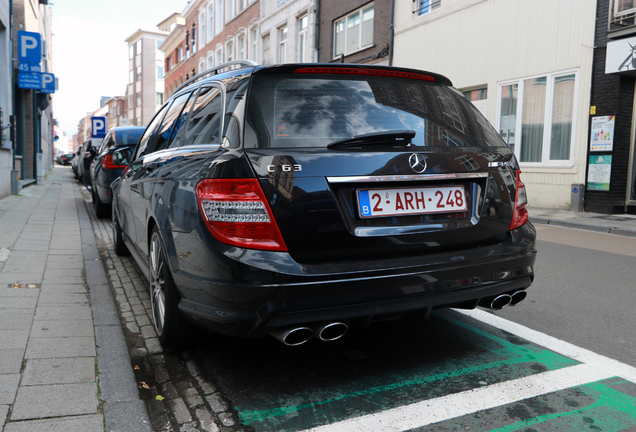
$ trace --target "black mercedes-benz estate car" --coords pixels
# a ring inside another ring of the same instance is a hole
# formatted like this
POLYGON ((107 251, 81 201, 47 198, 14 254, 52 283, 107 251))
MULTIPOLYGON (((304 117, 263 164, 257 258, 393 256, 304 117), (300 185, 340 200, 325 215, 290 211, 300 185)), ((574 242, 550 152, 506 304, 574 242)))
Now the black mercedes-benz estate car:
POLYGON ((339 339, 351 325, 368 325, 374 321, 420 311, 424 317, 434 309, 488 307, 499 309, 523 301, 534 277, 536 231, 528 220, 525 191, 516 158, 483 115, 442 75, 404 68, 339 64, 310 64, 259 66, 249 61, 235 61, 195 76, 174 92, 146 129, 134 151, 116 150, 115 163, 128 165, 120 178, 113 183, 113 229, 117 254, 131 253, 148 276, 155 327, 162 343, 169 345, 186 340, 191 322, 226 335, 253 337, 271 334, 289 345, 301 344, 314 336, 323 340, 339 339))

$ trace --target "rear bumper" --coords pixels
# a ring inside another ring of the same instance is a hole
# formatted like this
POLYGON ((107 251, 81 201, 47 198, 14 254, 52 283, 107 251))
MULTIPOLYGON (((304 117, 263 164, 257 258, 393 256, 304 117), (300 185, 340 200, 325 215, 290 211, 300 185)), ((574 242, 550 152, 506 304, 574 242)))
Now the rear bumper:
MULTIPOLYGON (((203 253, 196 256, 197 263, 211 263, 205 274, 196 274, 186 263, 177 243, 177 254, 170 260, 175 281, 179 287, 182 299, 179 306, 182 312, 200 325, 216 332, 236 336, 252 337, 266 334, 275 328, 329 321, 348 321, 421 310, 427 313, 434 309, 450 307, 475 308, 481 299, 528 288, 533 281, 536 252, 534 248, 534 227, 527 223, 503 244, 426 257, 368 263, 364 269, 350 263, 314 266, 304 266, 286 261, 287 254, 256 252, 227 247, 222 256, 226 259, 218 260, 203 253)), ((193 233, 188 233, 191 242, 193 233)))

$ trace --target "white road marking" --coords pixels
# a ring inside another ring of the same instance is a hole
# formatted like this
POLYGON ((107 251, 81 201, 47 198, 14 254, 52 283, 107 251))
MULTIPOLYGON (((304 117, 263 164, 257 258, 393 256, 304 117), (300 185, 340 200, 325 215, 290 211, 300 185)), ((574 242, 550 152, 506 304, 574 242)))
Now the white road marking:
POLYGON ((457 310, 457 312, 510 333, 560 354, 578 361, 582 364, 491 385, 392 409, 310 429, 305 432, 364 432, 380 430, 390 432, 403 431, 424 426, 549 393, 614 377, 620 377, 636 383, 636 368, 542 333, 530 329, 479 309, 474 310, 457 310))

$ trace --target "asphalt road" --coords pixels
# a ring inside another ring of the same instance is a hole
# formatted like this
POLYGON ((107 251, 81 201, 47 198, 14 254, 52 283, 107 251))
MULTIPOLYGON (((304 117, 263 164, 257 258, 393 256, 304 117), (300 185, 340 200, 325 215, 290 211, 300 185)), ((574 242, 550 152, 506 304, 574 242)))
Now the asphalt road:
POLYGON ((190 351, 206 379, 215 384, 230 403, 245 431, 325 431, 414 430, 421 431, 466 430, 476 431, 521 430, 532 424, 541 425, 541 431, 582 429, 595 426, 605 430, 625 430, 625 426, 636 428, 636 373, 604 357, 595 357, 597 353, 635 366, 636 362, 633 333, 636 301, 633 270, 636 263, 636 239, 555 227, 539 226, 537 277, 524 303, 494 314, 507 320, 488 321, 490 313, 446 311, 434 313, 427 321, 415 316, 402 320, 375 324, 369 329, 353 329, 341 340, 329 343, 313 340, 299 347, 287 347, 273 339, 243 340, 210 335, 190 351), (517 334, 514 322, 524 326, 517 334))
POLYGON ((524 302, 516 307, 504 309, 496 314, 509 320, 631 365, 636 367, 636 338, 633 333, 636 326, 636 239, 632 238, 566 228, 537 225, 538 237, 537 249, 538 253, 535 267, 536 279, 528 291, 528 296, 524 302))

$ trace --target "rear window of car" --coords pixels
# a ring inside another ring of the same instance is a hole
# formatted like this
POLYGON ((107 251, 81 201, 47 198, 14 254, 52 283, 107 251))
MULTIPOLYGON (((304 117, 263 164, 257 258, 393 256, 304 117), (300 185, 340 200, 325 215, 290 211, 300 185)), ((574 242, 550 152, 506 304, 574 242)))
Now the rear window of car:
POLYGON ((138 129, 118 131, 115 134, 115 146, 131 146, 137 144, 144 130, 143 128, 138 129))
POLYGON ((354 76, 350 77, 321 75, 296 77, 289 75, 255 75, 250 87, 247 106, 247 124, 244 146, 249 148, 324 147, 334 141, 359 135, 394 130, 412 130, 417 132, 412 145, 423 146, 470 147, 507 147, 489 123, 460 92, 450 86, 411 79, 354 76))

